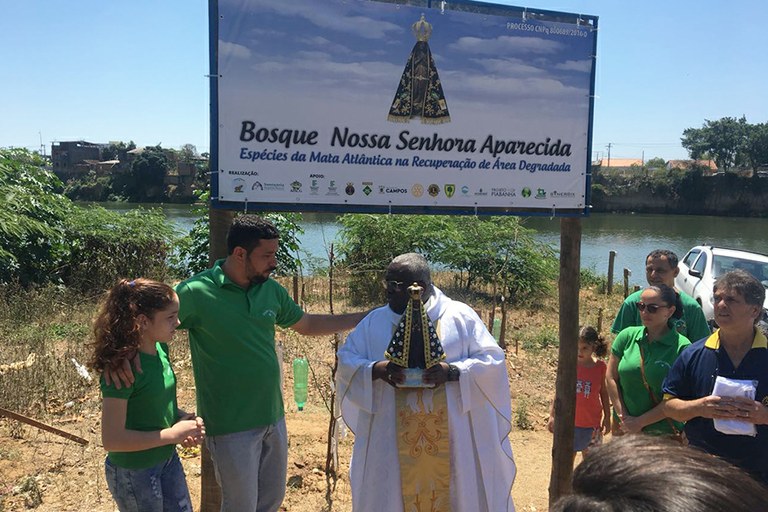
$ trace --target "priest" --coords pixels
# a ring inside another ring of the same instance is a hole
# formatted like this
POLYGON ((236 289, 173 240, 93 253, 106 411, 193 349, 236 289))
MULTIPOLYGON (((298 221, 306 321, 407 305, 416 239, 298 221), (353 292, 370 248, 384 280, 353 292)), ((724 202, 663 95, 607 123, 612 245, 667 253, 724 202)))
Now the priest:
POLYGON ((397 256, 388 267, 385 280, 387 304, 371 312, 348 337, 338 354, 337 388, 343 419, 355 436, 350 472, 354 512, 464 511, 493 512, 514 511, 511 490, 516 470, 508 437, 511 427, 511 401, 504 354, 477 315, 468 305, 450 299, 432 284, 427 260, 419 254, 410 253, 397 256))

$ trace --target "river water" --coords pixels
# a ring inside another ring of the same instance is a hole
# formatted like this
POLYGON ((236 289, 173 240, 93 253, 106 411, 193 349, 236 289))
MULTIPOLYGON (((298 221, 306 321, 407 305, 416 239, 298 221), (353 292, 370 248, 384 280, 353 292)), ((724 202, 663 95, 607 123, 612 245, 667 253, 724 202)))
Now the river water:
MULTIPOLYGON (((615 267, 615 281, 621 283, 623 267, 631 271, 630 284, 645 285, 644 264, 645 256, 652 250, 661 248, 673 250, 681 259, 693 245, 708 244, 768 253, 768 219, 702 216, 611 213, 598 213, 582 219, 582 243, 581 268, 590 268, 602 275, 607 274, 609 251, 613 250, 617 252, 615 267)), ((331 244, 338 241, 339 225, 334 214, 304 213, 302 225, 305 232, 301 237, 302 259, 309 263, 306 268, 327 267, 327 253, 331 244)), ((535 230, 537 239, 558 249, 560 241, 560 220, 543 217, 530 217, 523 220, 526 226, 535 230)), ((190 205, 167 204, 160 206, 179 232, 187 232, 196 219, 190 205)), ((118 203, 100 203, 103 207, 121 212, 140 206, 135 204, 118 203)), ((146 207, 157 207, 158 205, 140 205, 146 207)))

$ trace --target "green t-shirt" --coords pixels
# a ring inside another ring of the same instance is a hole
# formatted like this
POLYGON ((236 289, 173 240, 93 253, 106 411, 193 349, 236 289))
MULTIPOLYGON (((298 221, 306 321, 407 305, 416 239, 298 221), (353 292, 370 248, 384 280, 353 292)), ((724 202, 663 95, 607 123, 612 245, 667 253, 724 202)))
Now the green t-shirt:
MULTIPOLYGON (((695 341, 708 337, 711 333, 710 329, 700 305, 690 295, 678 290, 683 307, 683 314, 680 319, 670 318, 670 325, 678 332, 690 340, 695 341)), ((641 294, 643 290, 638 290, 627 297, 620 308, 611 329, 613 333, 618 333, 630 326, 641 326, 642 322, 636 303, 641 300, 641 294)))
POLYGON ((221 267, 224 260, 219 260, 209 269, 177 285, 176 290, 180 300, 180 329, 188 329, 197 395, 197 413, 204 419, 207 435, 220 435, 248 430, 274 423, 284 416, 282 393, 280 385, 280 366, 275 349, 275 326, 289 327, 301 319, 303 312, 280 284, 271 279, 245 290, 226 277, 221 267))
MULTIPOLYGON (((128 400, 125 429, 140 431, 155 431, 171 427, 177 421, 176 379, 168 357, 168 346, 163 343, 156 343, 157 355, 151 355, 139 352, 143 373, 134 372, 135 381, 131 387, 123 387, 118 390, 112 385, 107 385, 103 376, 100 383, 102 396, 128 400)), ((175 445, 171 444, 145 450, 129 452, 108 452, 109 459, 114 465, 129 469, 144 469, 154 466, 171 457, 175 449, 175 445)))
MULTIPOLYGON (((663 399, 662 384, 673 364, 682 350, 691 343, 687 338, 672 329, 662 338, 652 343, 648 342, 644 326, 633 326, 622 330, 614 340, 611 349, 612 353, 619 361, 618 369, 619 385, 623 401, 629 415, 639 416, 650 410, 663 399), (640 349, 641 345, 646 380, 657 402, 652 401, 644 382, 640 368, 641 358, 640 349)), ((643 428, 644 432, 654 434, 673 434, 669 421, 664 419, 643 428)), ((675 423, 677 429, 682 430, 683 424, 675 423)))

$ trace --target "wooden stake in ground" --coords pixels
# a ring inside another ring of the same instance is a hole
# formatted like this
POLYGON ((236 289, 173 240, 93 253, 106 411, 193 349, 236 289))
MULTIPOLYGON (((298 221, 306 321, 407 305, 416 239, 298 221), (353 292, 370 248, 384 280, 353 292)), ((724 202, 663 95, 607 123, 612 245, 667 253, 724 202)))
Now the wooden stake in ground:
POLYGON ((553 456, 549 490, 550 507, 561 496, 571 491, 571 479, 573 468, 573 439, 575 415, 577 350, 578 343, 580 267, 581 227, 581 218, 561 218, 561 236, 559 294, 560 315, 559 320, 559 358, 554 406, 555 422, 553 444, 553 456))
POLYGON ((52 433, 67 439, 78 443, 82 445, 87 445, 89 442, 85 439, 70 433, 64 431, 30 418, 3 408, 0 408, 0 416, 4 416, 52 433))

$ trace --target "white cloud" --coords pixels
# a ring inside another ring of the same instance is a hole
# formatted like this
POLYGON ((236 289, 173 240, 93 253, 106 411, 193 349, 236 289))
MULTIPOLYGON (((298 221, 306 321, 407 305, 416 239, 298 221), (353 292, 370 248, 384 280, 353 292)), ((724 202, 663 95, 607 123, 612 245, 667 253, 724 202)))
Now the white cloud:
POLYGON ((324 51, 335 54, 348 55, 354 53, 348 46, 331 41, 324 37, 320 36, 315 36, 313 37, 309 37, 299 38, 298 41, 313 48, 321 49, 324 51))
POLYGON ((557 64, 553 67, 560 70, 582 72, 587 73, 591 71, 591 61, 587 60, 569 60, 565 62, 557 64))
POLYGON ((514 76, 518 77, 529 76, 540 76, 548 73, 543 69, 532 65, 520 59, 486 58, 488 59, 470 59, 475 63, 482 67, 485 71, 503 76, 514 76))
POLYGON ((460 52, 479 55, 540 54, 551 54, 555 53, 563 48, 561 44, 554 41, 533 37, 505 36, 489 39, 468 36, 459 38, 456 42, 449 45, 451 49, 460 52))
POLYGON ((287 0, 275 2, 274 0, 251 0, 248 7, 252 9, 256 7, 283 15, 303 18, 319 27, 341 33, 353 34, 368 39, 387 39, 390 32, 401 33, 403 28, 388 22, 364 16, 340 16, 336 13, 323 9, 322 3, 315 0, 287 0))
POLYGON ((224 41, 219 41, 219 48, 218 46, 219 55, 222 56, 241 59, 246 59, 250 58, 251 54, 251 50, 245 46, 236 43, 232 43, 224 41))
POLYGON ((447 97, 449 91, 468 99, 473 97, 486 98, 490 97, 501 98, 534 98, 552 100, 561 100, 567 98, 585 97, 589 94, 587 90, 567 85, 553 78, 539 77, 512 77, 486 76, 458 71, 441 73, 441 77, 447 97))

